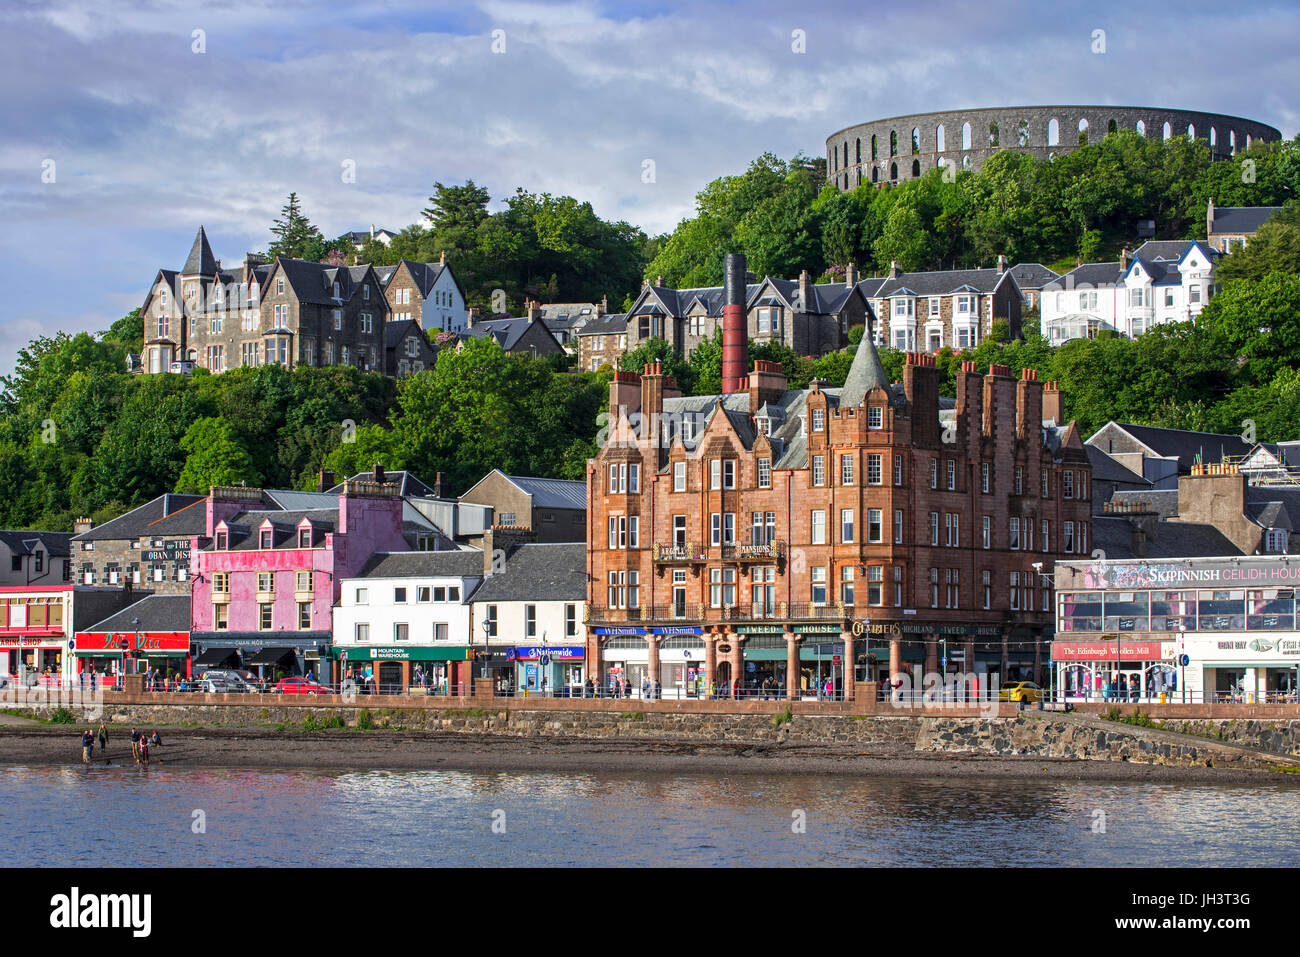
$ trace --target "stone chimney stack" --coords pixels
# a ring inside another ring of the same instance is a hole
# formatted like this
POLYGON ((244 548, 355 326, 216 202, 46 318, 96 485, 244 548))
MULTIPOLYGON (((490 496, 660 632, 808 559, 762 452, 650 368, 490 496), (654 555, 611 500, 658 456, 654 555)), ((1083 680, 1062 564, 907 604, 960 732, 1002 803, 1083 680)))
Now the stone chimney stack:
POLYGON ((858 281, 858 271, 855 263, 849 262, 846 268, 846 287, 850 289, 854 288, 858 281))
POLYGON ((444 248, 440 253, 440 265, 446 265, 446 252, 444 248))
POLYGON ((889 269, 888 278, 895 279, 899 278, 900 273, 899 264, 895 261, 891 261, 889 269))
POLYGON ((755 360, 755 370, 749 373, 749 413, 752 417, 764 404, 777 402, 783 397, 788 387, 788 380, 781 363, 767 360, 755 360))
POLYGON ((1121 273, 1127 270, 1130 263, 1130 254, 1127 245, 1121 249, 1120 264, 1120 269, 1121 273))
POLYGON ((94 522, 88 517, 78 517, 74 522, 74 534, 81 534, 90 530, 94 527, 94 522))
POLYGON ((538 320, 542 318, 542 310, 538 301, 531 301, 528 305, 527 317, 530 324, 538 320))
POLYGON ((477 321, 481 318, 480 307, 476 306, 469 306, 467 312, 467 326, 471 327, 475 325, 477 321))
POLYGON ((1001 275, 1006 272, 1008 265, 1008 260, 1006 254, 999 254, 997 262, 997 266, 998 274, 1001 275))
POLYGON ((383 465, 377 461, 373 466, 372 473, 372 479, 376 484, 385 483, 385 471, 383 465))
POLYGON ((1063 398, 1056 380, 1046 382, 1042 395, 1041 420, 1054 422, 1058 425, 1064 424, 1063 398))
POLYGON ((608 299, 607 294, 602 296, 602 299, 597 308, 597 315, 602 316, 608 314, 608 299))
POLYGON ((433 488, 434 497, 439 498, 445 497, 446 485, 444 472, 438 471, 435 477, 435 482, 433 488))
POLYGON ((812 311, 813 300, 812 287, 812 278, 809 270, 805 268, 801 272, 799 280, 799 285, 801 304, 802 310, 806 313, 812 311))
POLYGON ((333 471, 323 469, 318 472, 318 492, 326 492, 333 488, 336 483, 333 471))
POLYGON ((1214 217, 1215 211, 1214 202, 1211 197, 1207 203, 1206 223, 1207 229, 1207 241, 1213 232, 1214 217))

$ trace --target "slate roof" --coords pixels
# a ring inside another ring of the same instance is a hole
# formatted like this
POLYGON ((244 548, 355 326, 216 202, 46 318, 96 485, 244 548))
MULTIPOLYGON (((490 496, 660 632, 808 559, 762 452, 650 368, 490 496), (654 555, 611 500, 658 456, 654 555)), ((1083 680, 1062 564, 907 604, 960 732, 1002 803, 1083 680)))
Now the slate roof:
POLYGON ((1275 215, 1282 211, 1285 207, 1215 207, 1210 232, 1215 233, 1240 234, 1254 233, 1261 226, 1275 215))
POLYGON ((217 263, 209 244, 204 228, 200 226, 187 259, 181 271, 182 275, 190 275, 211 276, 217 272, 217 263))
POLYGON ((483 552, 477 549, 442 551, 420 551, 385 553, 376 553, 358 573, 358 577, 381 578, 452 578, 482 578, 484 571, 483 552))
POLYGON ((45 552, 52 557, 69 557, 72 533, 65 533, 34 530, 0 530, 0 538, 13 554, 23 555, 32 554, 38 544, 44 547, 45 552))
POLYGON ((1178 489, 1141 489, 1139 490, 1116 490, 1112 497, 1112 501, 1119 502, 1127 502, 1131 504, 1143 503, 1158 514, 1162 521, 1178 515, 1178 489))
POLYGON ((935 296, 948 295, 968 288, 980 294, 991 294, 1006 276, 1014 284, 1016 278, 995 268, 979 269, 948 270, 917 272, 901 272, 897 278, 867 279, 859 281, 858 288, 869 298, 886 298, 899 294, 909 294, 919 296, 935 296))
POLYGON ((408 320, 390 321, 385 322, 385 349, 395 349, 412 332, 426 346, 435 351, 435 347, 429 344, 418 322, 413 319, 408 320))
POLYGON ((78 630, 87 632, 137 631, 134 619, 139 619, 138 629, 143 632, 189 632, 191 628, 191 596, 187 594, 173 595, 151 595, 132 604, 111 616, 93 625, 78 630))
MULTIPOLYGON (((1214 526, 1206 524, 1160 521, 1146 538, 1146 558, 1211 557, 1244 554, 1214 526)), ((1132 525, 1125 517, 1095 516, 1093 520, 1092 545, 1103 551, 1108 559, 1138 558, 1133 549, 1132 525)))
POLYGON ((874 388, 888 389, 890 384, 876 349, 869 335, 863 335, 860 341, 840 395, 840 405, 847 407, 856 407, 862 404, 869 392, 874 388))
POLYGON ((610 314, 602 317, 593 319, 580 329, 577 334, 581 336, 621 334, 627 331, 628 319, 628 314, 610 314))
MULTIPOLYGON (((774 290, 777 294, 773 301, 782 303, 795 311, 816 315, 838 315, 853 291, 844 283, 819 283, 810 285, 810 302, 802 302, 799 281, 765 277, 762 282, 747 283, 745 298, 746 309, 760 303, 759 294, 766 289, 774 290)), ((725 298, 725 290, 722 286, 679 289, 649 284, 644 290, 628 316, 656 312, 656 307, 672 317, 683 318, 701 306, 706 316, 721 317, 725 298), (656 301, 647 305, 637 305, 646 301, 647 293, 656 301)), ((601 334, 589 325, 583 334, 601 334)), ((765 301, 770 294, 764 294, 765 301)))
POLYGON ((1226 456, 1235 458, 1246 455, 1254 446, 1236 435, 1197 432, 1124 423, 1112 423, 1163 457, 1178 457, 1180 472, 1188 473, 1199 455, 1199 461, 1206 464, 1219 462, 1226 456))
MULTIPOLYGON (((353 243, 364 243, 370 240, 371 236, 369 229, 368 230, 352 231, 346 234, 353 243)), ((386 233, 392 236, 397 234, 392 231, 378 226, 374 231, 376 239, 380 233, 386 233)))
POLYGON ((533 507, 550 508, 563 508, 587 510, 587 486, 585 481, 565 480, 520 476, 505 475, 506 479, 531 496, 533 507))
POLYGON ((1248 485, 1246 493, 1246 516, 1264 528, 1281 528, 1293 531, 1300 528, 1300 488, 1293 488, 1274 486, 1254 486, 1248 485))
POLYGON ((158 537, 185 537, 204 534, 206 530, 206 510, 202 504, 205 500, 204 496, 166 493, 86 532, 72 536, 72 541, 134 540, 143 536, 158 537))
POLYGON ((1060 278, 1059 274, 1039 263, 1021 263, 1013 266, 1009 269, 1021 290, 1027 289, 1034 290, 1040 289, 1048 283, 1060 278))
POLYGON ((1092 481, 1106 481, 1134 485, 1150 485, 1149 480, 1124 466, 1099 447, 1085 443, 1085 449, 1092 471, 1092 481))
MULTIPOLYGON (((512 351, 532 325, 527 316, 502 319, 480 320, 466 327, 459 335, 463 338, 479 338, 490 337, 496 340, 506 352, 512 351)), ((546 328, 545 322, 541 322, 542 329, 546 328)), ((552 335, 547 328, 547 336, 552 335)), ((559 343, 555 342, 558 349, 559 343)))
POLYGON ((1057 281, 1051 281, 1044 288, 1049 291, 1060 291, 1117 284, 1122 274, 1121 263, 1117 262, 1088 263, 1081 265, 1068 272, 1057 281))
MULTIPOLYGON (((225 521, 229 532, 228 550, 259 550, 259 540, 258 531, 265 520, 270 519, 272 530, 272 548, 279 548, 295 540, 297 527, 304 517, 309 519, 314 528, 322 532, 333 532, 338 526, 338 505, 331 508, 318 508, 287 510, 281 509, 260 509, 241 512, 225 521)), ((215 540, 207 545, 206 550, 215 550, 215 540)))
MULTIPOLYGON (((404 497, 411 496, 431 497, 435 494, 433 489, 413 474, 405 470, 385 471, 384 482, 397 484, 399 494, 404 497)), ((350 477, 347 481, 373 481, 373 472, 362 472, 350 477)), ((339 483, 329 490, 330 495, 336 496, 343 491, 343 483, 339 483)))
POLYGON ((533 543, 520 545, 507 556, 503 571, 485 578, 473 596, 473 602, 537 601, 556 600, 580 602, 587 598, 586 542, 571 543, 533 543))

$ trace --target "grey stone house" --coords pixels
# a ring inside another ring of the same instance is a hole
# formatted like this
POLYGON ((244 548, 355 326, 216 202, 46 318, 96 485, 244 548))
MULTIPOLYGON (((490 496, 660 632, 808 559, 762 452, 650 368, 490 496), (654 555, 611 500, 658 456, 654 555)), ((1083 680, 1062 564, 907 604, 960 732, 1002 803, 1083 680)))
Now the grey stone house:
POLYGON ((495 468, 460 497, 460 502, 490 506, 493 510, 492 525, 530 530, 538 542, 581 542, 586 540, 587 488, 586 482, 508 475, 495 468))
POLYGON ((422 263, 404 259, 395 265, 374 267, 383 288, 389 307, 391 320, 414 320, 422 329, 449 332, 461 332, 469 319, 464 292, 447 262, 445 251, 438 263, 422 263))
POLYGON ((909 272, 902 271, 895 261, 885 277, 865 279, 858 283, 858 288, 870 304, 878 323, 873 329, 876 345, 889 346, 900 351, 933 353, 945 346, 958 350, 974 348, 990 334, 993 322, 1003 320, 1008 322, 1011 338, 1020 338, 1023 297, 1012 270, 1007 267, 1006 257, 1001 256, 997 268, 909 272))
POLYGON ((418 322, 412 320, 389 321, 385 327, 385 348, 384 371, 387 376, 399 378, 431 369, 436 362, 437 351, 428 341, 418 322))
POLYGON ((280 257, 268 264, 249 254, 238 269, 225 269, 213 255, 204 230, 201 226, 185 264, 179 271, 160 269, 142 307, 145 344, 140 370, 151 373, 170 371, 172 362, 190 363, 217 373, 236 367, 277 363, 286 367, 351 365, 366 371, 384 368, 384 325, 390 312, 379 280, 371 266, 336 266, 280 257))
POLYGON ((475 338, 492 338, 508 353, 528 355, 534 358, 555 354, 563 354, 565 350, 538 315, 488 320, 480 319, 471 311, 466 328, 456 336, 456 347, 460 348, 465 342, 475 338))
POLYGON ((137 590, 146 589, 158 594, 190 594, 189 566, 191 537, 205 534, 205 496, 166 493, 101 525, 94 526, 86 519, 78 519, 70 543, 73 580, 77 586, 103 586, 137 590))

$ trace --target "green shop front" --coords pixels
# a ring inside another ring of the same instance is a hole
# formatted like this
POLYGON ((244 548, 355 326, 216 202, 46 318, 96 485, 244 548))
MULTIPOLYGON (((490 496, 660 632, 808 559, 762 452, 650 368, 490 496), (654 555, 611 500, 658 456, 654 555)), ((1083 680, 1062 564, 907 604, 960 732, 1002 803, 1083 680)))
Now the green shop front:
POLYGON ((340 679, 356 681, 360 693, 381 694, 416 693, 464 695, 472 692, 471 668, 475 652, 468 646, 378 646, 336 645, 333 650, 340 679))
MULTIPOLYGON (((829 681, 837 692, 843 690, 845 675, 845 644, 843 631, 839 624, 814 623, 785 626, 772 624, 739 625, 734 631, 743 636, 742 651, 745 687, 751 692, 760 691, 765 681, 780 694, 788 688, 789 650, 785 635, 787 631, 798 637, 799 672, 795 685, 801 692, 814 693, 829 681)), ((854 660, 850 663, 857 678, 861 680, 866 662, 864 641, 856 638, 854 660)))
POLYGON ((1032 679, 1035 668, 1035 654, 1043 639, 1031 628, 984 624, 960 624, 918 621, 886 621, 865 620, 854 623, 854 633, 865 641, 866 679, 884 683, 889 678, 891 642, 897 641, 901 667, 908 672, 927 669, 927 657, 932 639, 935 668, 945 674, 972 673, 987 681, 997 675, 1000 681, 1032 679))

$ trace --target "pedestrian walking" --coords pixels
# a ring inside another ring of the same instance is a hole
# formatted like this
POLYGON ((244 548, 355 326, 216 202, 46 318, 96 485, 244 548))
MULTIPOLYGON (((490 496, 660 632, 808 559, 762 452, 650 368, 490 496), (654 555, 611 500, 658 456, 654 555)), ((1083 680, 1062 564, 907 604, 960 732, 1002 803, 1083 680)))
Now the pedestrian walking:
POLYGON ((131 750, 133 759, 138 765, 140 760, 140 749, 141 735, 139 731, 133 727, 130 733, 131 750))
POLYGON ((651 686, 649 677, 648 676, 643 679, 641 693, 642 699, 647 699, 651 697, 651 686))
POLYGON ((583 694, 584 698, 594 698, 595 695, 594 690, 594 684, 590 676, 588 675, 584 683, 583 694))
POLYGON ((106 752, 108 737, 106 725, 104 722, 101 722, 98 731, 99 745, 101 754, 106 752))
POLYGON ((149 742, 147 738, 142 736, 139 748, 139 758, 138 763, 143 767, 147 767, 149 763, 149 742))
POLYGON ((91 730, 88 728, 83 731, 81 739, 83 763, 88 764, 90 763, 94 739, 91 730))
POLYGON ((661 683, 657 678, 653 684, 653 695, 656 700, 660 700, 662 697, 662 690, 661 683))

